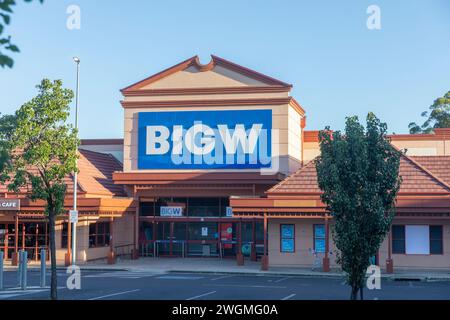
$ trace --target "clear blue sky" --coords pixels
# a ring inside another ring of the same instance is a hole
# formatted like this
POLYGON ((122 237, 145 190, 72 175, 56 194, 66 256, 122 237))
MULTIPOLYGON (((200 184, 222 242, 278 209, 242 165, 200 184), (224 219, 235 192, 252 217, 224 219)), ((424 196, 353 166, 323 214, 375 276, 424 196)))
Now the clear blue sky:
POLYGON ((82 138, 122 138, 123 111, 119 103, 121 96, 119 89, 192 56, 198 54, 203 62, 208 62, 211 53, 295 85, 292 94, 305 108, 308 116, 307 129, 320 129, 329 124, 334 129, 342 129, 345 116, 356 114, 363 118, 368 111, 373 111, 388 124, 389 132, 406 133, 409 121, 421 121, 420 113, 428 108, 434 99, 450 90, 450 1, 446 0, 388 0, 328 1, 270 0, 175 1, 45 0, 43 5, 37 3, 27 4, 20 0, 7 31, 22 52, 14 55, 15 63, 14 69, 0 69, 0 113, 11 113, 36 93, 34 86, 43 78, 62 79, 67 87, 75 88, 75 67, 71 59, 76 54, 82 58, 81 74, 80 133, 82 138), (66 10, 69 4, 78 4, 81 9, 81 30, 66 29, 66 10), (366 26, 366 8, 374 3, 381 8, 381 30, 368 30, 366 26))

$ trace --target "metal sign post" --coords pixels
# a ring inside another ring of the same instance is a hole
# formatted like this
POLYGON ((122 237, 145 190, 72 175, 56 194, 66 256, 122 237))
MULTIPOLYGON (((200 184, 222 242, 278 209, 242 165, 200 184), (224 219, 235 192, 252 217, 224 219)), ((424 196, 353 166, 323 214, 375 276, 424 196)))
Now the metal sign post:
POLYGON ((4 255, 3 251, 0 251, 0 290, 3 290, 3 274, 4 266, 3 268, 4 259, 4 255))
MULTIPOLYGON (((72 58, 76 64, 77 68, 76 79, 76 92, 75 115, 75 130, 79 131, 78 130, 78 113, 79 91, 79 79, 80 59, 77 57, 72 58)), ((76 212, 76 218, 78 221, 77 202, 77 183, 78 173, 76 170, 74 173, 73 200, 73 209, 72 211, 76 212)), ((76 222, 72 224, 72 265, 75 265, 76 261, 76 222)), ((78 160, 76 157, 76 165, 78 169, 78 160)), ((78 152, 78 149, 75 151, 78 152)), ((77 136, 78 138, 78 131, 77 136)))
MULTIPOLYGON (((71 223, 73 227, 72 238, 72 265, 75 265, 76 261, 76 225, 78 222, 78 211, 76 210, 70 210, 69 213, 69 218, 71 223)), ((75 198, 74 201, 76 201, 75 198)))

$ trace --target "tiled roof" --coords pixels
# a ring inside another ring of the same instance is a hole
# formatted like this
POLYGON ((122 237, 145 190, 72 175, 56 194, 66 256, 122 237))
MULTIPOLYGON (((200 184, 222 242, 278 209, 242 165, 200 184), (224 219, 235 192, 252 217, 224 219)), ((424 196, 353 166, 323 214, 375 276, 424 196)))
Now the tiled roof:
POLYGON ((79 164, 79 173, 78 177, 79 185, 89 194, 94 194, 114 196, 125 196, 123 186, 119 185, 115 185, 112 179, 112 175, 114 171, 122 171, 123 168, 121 163, 116 158, 110 154, 101 153, 82 149, 79 149, 80 156, 78 164, 79 164))
POLYGON ((448 184, 450 184, 450 156, 411 156, 410 158, 417 162, 426 168, 433 173, 433 175, 437 176, 448 184))
MULTIPOLYGON (((399 192, 400 193, 445 193, 450 192, 450 187, 442 180, 438 177, 433 175, 432 170, 424 167, 416 161, 411 159, 406 156, 402 156, 400 163, 400 175, 403 179, 399 192)), ((313 160, 308 163, 296 172, 266 192, 270 194, 278 195, 284 193, 293 193, 298 194, 307 193, 320 193, 321 191, 318 186, 316 169, 315 166, 315 161, 313 160)), ((449 170, 447 166, 447 175, 449 170)), ((440 169, 442 166, 437 165, 440 169)), ((450 160, 448 163, 450 167, 450 160)))
MULTIPOLYGON (((119 185, 114 185, 112 178, 112 173, 115 171, 122 171, 122 164, 110 154, 106 154, 80 149, 79 150, 79 158, 78 165, 79 169, 78 180, 78 191, 80 194, 85 193, 90 194, 110 196, 125 196, 123 187, 119 185)), ((67 186, 67 194, 73 194, 73 175, 68 175, 65 179, 67 186)), ((0 184, 0 193, 8 192, 6 185, 0 184)), ((21 193, 28 193, 27 187, 21 188, 21 193)), ((36 171, 36 169, 32 169, 29 171, 36 171)))

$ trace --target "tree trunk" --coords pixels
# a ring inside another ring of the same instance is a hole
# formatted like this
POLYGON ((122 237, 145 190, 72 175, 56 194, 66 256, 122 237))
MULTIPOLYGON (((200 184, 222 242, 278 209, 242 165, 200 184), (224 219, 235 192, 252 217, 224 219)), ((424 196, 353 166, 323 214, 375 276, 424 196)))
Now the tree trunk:
POLYGON ((51 268, 51 299, 53 300, 57 300, 57 279, 56 252, 55 229, 55 217, 54 210, 50 208, 48 218, 49 216, 50 234, 50 246, 51 268))
POLYGON ((357 300, 358 288, 356 286, 352 286, 350 300, 357 300))
POLYGON ((361 287, 360 290, 360 300, 364 300, 363 293, 363 291, 364 287, 361 287))

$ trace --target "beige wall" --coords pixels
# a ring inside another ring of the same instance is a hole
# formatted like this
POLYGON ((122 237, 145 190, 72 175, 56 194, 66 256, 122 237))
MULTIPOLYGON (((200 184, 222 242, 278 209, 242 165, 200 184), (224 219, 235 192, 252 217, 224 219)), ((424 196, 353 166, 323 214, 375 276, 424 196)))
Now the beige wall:
POLYGON ((111 154, 117 159, 121 162, 123 162, 123 146, 122 144, 118 144, 116 145, 84 145, 80 146, 80 150, 81 149, 102 153, 107 153, 111 154))
POLYGON ((422 140, 415 141, 405 140, 392 140, 393 145, 400 149, 407 149, 406 154, 410 156, 435 156, 450 155, 450 140, 430 140, 426 141, 422 140))
POLYGON ((314 159, 318 156, 320 155, 320 150, 319 143, 317 142, 304 142, 303 147, 303 160, 305 164, 314 159))
MULTIPOLYGON (((426 221, 408 220, 404 219, 400 220, 395 220, 392 224, 401 225, 443 225, 443 255, 424 255, 392 254, 394 268, 409 269, 450 269, 450 221, 445 221, 433 220, 432 222, 425 220, 426 221)), ((379 251, 379 262, 382 267, 386 267, 386 260, 388 256, 388 238, 386 238, 382 244, 379 251)))
MULTIPOLYGON (((311 251, 314 247, 313 234, 313 228, 314 224, 324 224, 324 221, 320 219, 310 219, 306 220, 300 219, 269 219, 268 227, 269 253, 269 266, 296 266, 308 268, 313 268, 315 258, 311 251), (280 249, 280 224, 295 224, 295 253, 282 253, 280 249)), ((331 267, 336 267, 335 254, 329 255, 331 267)), ((335 252, 330 235, 330 248, 332 252, 335 252)), ((321 264, 324 254, 318 254, 321 264)))
POLYGON ((249 86, 247 85, 260 86, 265 85, 265 83, 259 81, 245 76, 232 70, 229 70, 221 66, 215 66, 212 70, 204 72, 200 72, 196 67, 192 66, 184 70, 173 74, 146 86, 142 89, 154 89, 177 88, 213 87, 224 87, 249 86))
MULTIPOLYGON (((296 171, 301 163, 301 132, 300 125, 302 116, 290 105, 254 106, 193 107, 184 106, 180 103, 180 107, 154 108, 124 108, 124 139, 123 156, 125 172, 137 171, 137 145, 138 141, 137 132, 138 123, 136 115, 140 112, 186 111, 224 110, 247 110, 268 109, 272 110, 272 117, 273 129, 278 130, 279 142, 273 140, 272 147, 272 155, 279 161, 280 167, 278 171, 286 174, 296 171)), ((267 84, 255 79, 225 68, 217 64, 212 70, 202 71, 192 66, 182 71, 177 72, 141 88, 143 90, 158 89, 202 88, 268 86, 267 84)), ((125 102, 142 101, 165 101, 202 100, 226 100, 286 98, 290 96, 288 92, 260 92, 258 93, 200 94, 131 96, 124 97, 125 102)), ((243 172, 256 170, 239 170, 243 172)))
MULTIPOLYGON (((95 220, 88 221, 86 220, 77 222, 77 264, 83 264, 89 261, 100 259, 106 259, 107 255, 110 250, 109 246, 94 248, 89 248, 89 224, 99 222, 108 222, 110 219, 101 219, 94 221, 95 220)), ((126 215, 123 217, 114 219, 113 231, 112 236, 113 236, 114 246, 126 245, 133 244, 133 234, 134 230, 133 219, 133 215, 126 215)), ((65 254, 68 252, 66 248, 61 248, 61 238, 62 224, 58 224, 56 227, 56 237, 57 259, 57 264, 63 264, 65 260, 65 254)), ((131 248, 121 248, 119 254, 131 248)))
MULTIPOLYGON (((323 220, 317 219, 269 219, 268 229, 269 237, 269 262, 270 266, 296 266, 310 268, 313 266, 314 258, 310 251, 313 247, 313 224, 324 224, 323 220), (280 253, 280 224, 295 224, 295 253, 280 253)), ((406 220, 402 219, 392 224, 423 225, 443 225, 443 255, 418 255, 392 254, 394 268, 405 269, 450 269, 450 223, 446 221, 421 222, 416 220, 406 220)), ((379 263, 382 268, 386 268, 386 260, 388 256, 388 236, 381 245, 379 252, 379 263)), ((330 250, 333 252, 330 256, 330 266, 338 268, 335 260, 336 256, 336 248, 333 242, 330 229, 330 250)), ((333 228, 331 223, 330 228, 333 228)), ((320 257, 322 259, 323 253, 320 257)))

